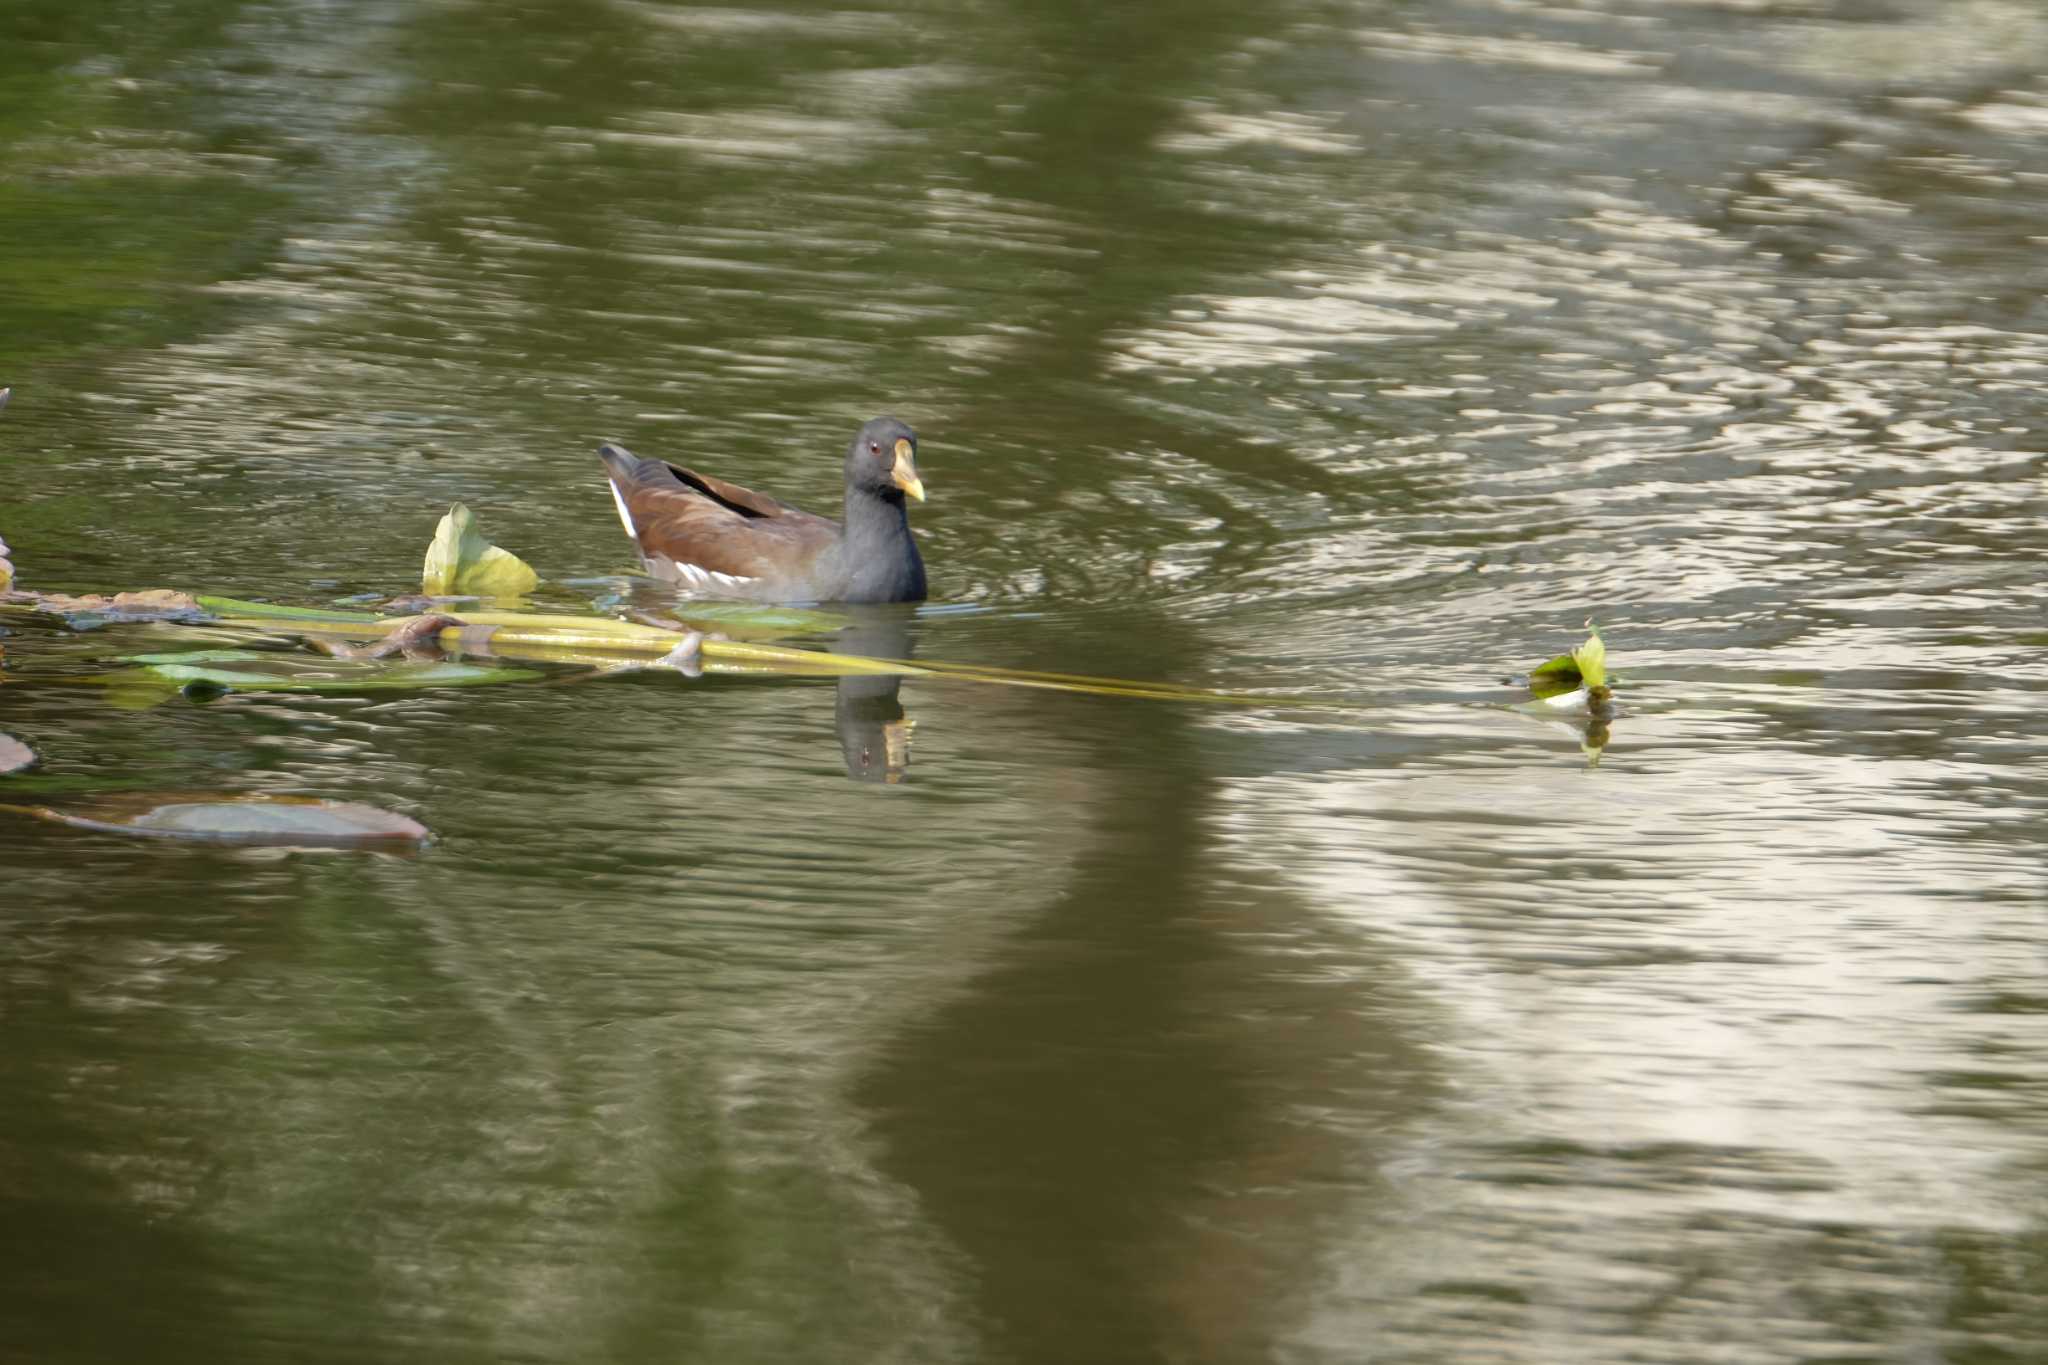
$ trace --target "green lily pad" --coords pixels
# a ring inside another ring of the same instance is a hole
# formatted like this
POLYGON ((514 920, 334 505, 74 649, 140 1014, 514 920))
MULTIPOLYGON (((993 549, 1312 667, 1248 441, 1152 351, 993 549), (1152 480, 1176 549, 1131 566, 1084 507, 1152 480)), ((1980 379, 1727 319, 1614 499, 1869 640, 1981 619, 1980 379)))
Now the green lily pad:
POLYGON ((42 806, 0 805, 0 809, 89 831, 220 844, 334 847, 389 846, 415 847, 431 839, 427 827, 405 816, 364 804, 298 797, 259 796, 167 799, 161 796, 136 796, 70 809, 42 806))
POLYGON ((519 597, 531 591, 540 583, 539 575, 513 553, 490 544, 476 527, 474 514, 464 504, 456 503, 442 519, 424 559, 422 589, 428 596, 474 595, 489 597, 519 597))

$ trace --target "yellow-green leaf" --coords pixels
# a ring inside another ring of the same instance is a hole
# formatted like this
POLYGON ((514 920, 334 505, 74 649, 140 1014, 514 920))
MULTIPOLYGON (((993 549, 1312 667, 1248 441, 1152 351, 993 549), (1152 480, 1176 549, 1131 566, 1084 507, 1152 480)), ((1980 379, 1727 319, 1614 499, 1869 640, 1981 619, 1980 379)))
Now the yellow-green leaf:
POLYGON ((1588 639, 1570 652, 1553 658, 1532 669, 1529 675, 1529 687, 1540 697, 1546 698, 1580 688, 1604 694, 1608 686, 1605 646, 1596 625, 1588 620, 1588 639))
POLYGON ((430 596, 473 595, 487 597, 518 597, 532 590, 540 581, 538 574, 515 554, 490 544, 475 525, 474 515, 465 505, 457 503, 439 522, 434 540, 426 554, 423 569, 423 591, 430 596))
POLYGON ((1604 644, 1595 626, 1588 622, 1589 638, 1572 651, 1571 657, 1579 672, 1585 686, 1590 691, 1606 687, 1606 654, 1604 644))

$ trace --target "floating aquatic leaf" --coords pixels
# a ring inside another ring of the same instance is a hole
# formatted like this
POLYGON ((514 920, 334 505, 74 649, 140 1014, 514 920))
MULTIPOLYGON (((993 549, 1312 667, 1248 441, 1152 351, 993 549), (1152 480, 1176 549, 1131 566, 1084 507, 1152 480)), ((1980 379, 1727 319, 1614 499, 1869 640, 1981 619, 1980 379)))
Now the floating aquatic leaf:
MULTIPOLYGON (((122 661, 132 663, 187 665, 244 662, 268 662, 280 659, 279 652, 226 648, 122 656, 122 661)), ((284 656, 294 662, 298 661, 292 656, 284 656)))
POLYGON ((830 633, 848 626, 848 618, 805 608, 704 601, 683 601, 669 609, 680 623, 697 629, 768 638, 830 633))
POLYGON ((437 659, 421 660, 397 659, 339 660, 265 651, 227 650, 133 656, 144 667, 112 674, 103 679, 115 704, 137 707, 152 705, 174 691, 273 691, 319 693, 347 693, 479 685, 528 680, 542 676, 534 670, 437 659))
POLYGON ((167 681, 146 670, 127 670, 96 681, 104 683, 106 701, 118 709, 135 711, 148 710, 167 702, 180 694, 179 685, 167 681))
POLYGON ((426 827, 408 817, 365 804, 298 797, 260 796, 167 799, 157 795, 104 800, 71 810, 46 806, 0 805, 0 809, 90 831, 223 844, 340 847, 375 846, 417 846, 432 837, 426 827))
POLYGON ((1529 684, 1537 699, 1511 707, 1516 712, 1569 729, 1578 737, 1590 767, 1596 767, 1609 738, 1614 711, 1613 694, 1607 680, 1605 644, 1593 622, 1587 621, 1588 639, 1569 653, 1553 659, 1530 671, 1529 684))
MULTIPOLYGON (((464 633, 480 627, 491 631, 485 638, 494 648, 500 645, 529 644, 566 648, 593 648, 666 653, 680 639, 680 632, 606 617, 553 615, 518 612, 460 611, 434 614, 457 624, 440 631, 440 642, 450 647, 464 644, 464 633)), ((381 617, 370 623, 307 621, 297 624, 298 633, 360 639, 411 629, 421 617, 381 617)), ((222 625, 257 625, 261 622, 228 619, 222 625)))
POLYGON ((742 638, 770 638, 835 632, 855 623, 848 615, 813 607, 689 597, 672 584, 636 574, 560 580, 555 587, 588 592, 591 606, 600 613, 617 613, 643 621, 661 619, 674 622, 678 627, 692 627, 742 638))
POLYGON ((164 663, 149 665, 146 671, 179 687, 210 686, 233 691, 269 691, 339 693, 481 685, 528 680, 542 676, 534 670, 470 664, 452 661, 374 660, 367 661, 317 660, 302 669, 267 663, 263 670, 219 664, 184 665, 164 663))
POLYGON ((457 502, 441 520, 423 563, 423 591, 432 596, 471 594, 496 597, 518 597, 534 589, 540 582, 539 576, 515 554, 490 544, 476 527, 474 515, 466 506, 457 502))
POLYGON ((359 623, 371 623, 380 619, 376 614, 323 607, 304 607, 273 603, 255 602, 202 594, 195 597, 199 605, 216 616, 230 616, 252 619, 298 621, 305 620, 359 623))
POLYGON ((1571 656, 1587 688, 1597 693, 1606 688, 1606 653, 1604 643, 1596 628, 1589 621, 1588 628, 1590 633, 1587 641, 1573 650, 1571 656))
POLYGON ((205 618, 206 613, 197 600, 186 594, 164 589, 103 594, 73 595, 57 593, 15 594, 26 609, 61 617, 72 629, 87 630, 108 624, 166 620, 198 621, 205 618))
POLYGON ((1529 687, 1540 698, 1548 699, 1583 687, 1592 690, 1603 699, 1608 693, 1605 646, 1596 625, 1588 621, 1589 638, 1570 652, 1550 659, 1529 672, 1529 687))
POLYGON ((445 609, 480 608, 483 599, 475 593, 432 597, 422 593, 412 593, 382 600, 379 604, 379 617, 414 615, 439 612, 445 609))
POLYGON ((33 765, 37 760, 36 754, 26 744, 10 735, 0 732, 0 774, 15 772, 33 765))

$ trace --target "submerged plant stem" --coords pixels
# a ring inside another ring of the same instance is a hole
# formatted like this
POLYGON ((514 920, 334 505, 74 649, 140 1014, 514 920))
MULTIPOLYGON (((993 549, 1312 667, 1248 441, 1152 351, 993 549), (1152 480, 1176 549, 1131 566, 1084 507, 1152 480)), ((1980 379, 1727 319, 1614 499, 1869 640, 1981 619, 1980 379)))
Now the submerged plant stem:
MULTIPOLYGON (((918 663, 817 650, 706 638, 702 644, 703 658, 710 663, 813 676, 878 675, 942 678, 1034 689, 1221 705, 1282 705, 1328 707, 1347 704, 1310 699, 1226 692, 1167 684, 941 662, 918 663)), ((461 649, 469 627, 490 626, 490 648, 570 649, 638 655, 668 653, 679 640, 678 632, 616 619, 487 611, 439 614, 447 622, 435 635, 444 648, 461 649)), ((412 616, 363 621, 309 619, 294 621, 291 626, 303 634, 361 638, 419 630, 424 617, 412 616)), ((236 627, 277 629, 280 621, 226 619, 219 624, 236 627)))

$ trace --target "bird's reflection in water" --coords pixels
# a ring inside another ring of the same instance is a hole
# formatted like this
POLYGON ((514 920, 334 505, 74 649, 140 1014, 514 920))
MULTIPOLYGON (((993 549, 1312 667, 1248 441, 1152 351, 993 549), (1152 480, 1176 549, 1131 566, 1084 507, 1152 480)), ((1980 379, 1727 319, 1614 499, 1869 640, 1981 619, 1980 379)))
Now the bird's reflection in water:
MULTIPOLYGON (((911 732, 914 722, 907 718, 899 699, 901 677, 877 675, 843 676, 836 681, 834 720, 848 775, 857 780, 898 784, 905 780, 910 757, 911 732)), ((855 618, 832 645, 835 652, 898 660, 910 659, 913 647, 909 610, 898 607, 842 608, 855 618)))
MULTIPOLYGON (((897 784, 906 780, 913 724, 899 702, 900 675, 862 674, 835 678, 834 722, 848 775, 857 780, 897 784)), ((913 653, 913 607, 906 604, 866 605, 834 604, 830 610, 849 619, 829 645, 830 652, 888 660, 909 660, 913 653)), ((650 607, 627 602, 627 616, 638 622, 674 630, 693 643, 660 660, 638 658, 625 663, 610 655, 580 676, 590 678, 667 668, 694 679, 706 670, 695 650, 696 629, 717 632, 718 622, 700 615, 692 628, 690 611, 671 596, 650 607)), ((351 658, 379 658, 403 649, 408 657, 440 657, 446 646, 438 640, 441 626, 462 624, 447 616, 423 616, 410 631, 396 632, 368 647, 315 642, 325 652, 351 658)), ((499 657, 487 634, 463 637, 458 654, 486 658, 499 657)), ((566 664, 572 661, 564 652, 527 649, 510 650, 504 657, 519 659, 543 658, 566 664)), ((795 669, 798 676, 813 676, 810 669, 795 669)), ((760 673, 759 665, 736 671, 760 673)), ((713 661, 712 671, 724 671, 713 661)))

